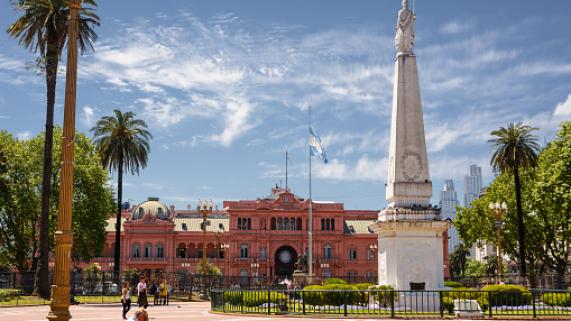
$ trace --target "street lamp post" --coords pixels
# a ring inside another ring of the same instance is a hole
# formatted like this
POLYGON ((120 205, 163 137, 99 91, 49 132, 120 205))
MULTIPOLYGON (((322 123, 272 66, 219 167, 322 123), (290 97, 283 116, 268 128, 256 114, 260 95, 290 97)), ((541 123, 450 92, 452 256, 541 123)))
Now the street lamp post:
POLYGON ((70 299, 70 280, 71 250, 73 242, 72 227, 73 174, 74 168, 75 127, 76 92, 77 74, 77 38, 80 4, 80 0, 72 0, 69 5, 70 13, 68 28, 68 41, 65 96, 64 105, 64 121, 62 145, 61 188, 60 186, 57 226, 55 237, 56 248, 55 253, 54 277, 50 305, 50 310, 47 316, 49 320, 67 321, 72 317, 69 311, 70 299))
POLYGON ((498 261, 498 277, 503 273, 503 262, 501 250, 501 235, 500 231, 501 229, 503 216, 507 211, 507 204, 504 202, 501 203, 498 202, 494 203, 490 203, 489 206, 490 210, 494 212, 495 216, 495 224, 497 239, 498 247, 497 251, 498 261))
POLYGON ((208 214, 212 213, 212 208, 213 206, 212 201, 204 200, 200 200, 197 207, 198 211, 202 214, 203 220, 201 224, 201 228, 203 232, 203 238, 202 259, 201 264, 202 268, 203 292, 201 295, 201 299, 208 299, 208 296, 206 292, 206 278, 205 280, 207 262, 206 261, 206 233, 207 227, 210 223, 207 219, 208 214))

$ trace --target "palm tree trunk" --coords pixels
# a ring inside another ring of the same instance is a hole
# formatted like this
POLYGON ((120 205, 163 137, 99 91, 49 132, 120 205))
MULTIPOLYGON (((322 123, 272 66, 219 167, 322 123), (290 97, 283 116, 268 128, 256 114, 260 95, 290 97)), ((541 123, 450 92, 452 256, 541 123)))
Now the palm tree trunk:
POLYGON ((119 285, 120 263, 120 245, 121 237, 120 239, 121 227, 121 222, 122 200, 122 183, 123 177, 122 179, 123 173, 123 158, 122 155, 119 162, 118 171, 117 196, 117 211, 116 222, 115 245, 114 268, 114 278, 119 285))
POLYGON ((516 196, 517 223, 518 227, 518 234, 519 256, 520 270, 520 274, 525 280, 526 274, 525 245, 525 228, 523 218, 523 214, 521 202, 521 186, 519 174, 519 167, 517 161, 516 161, 513 168, 514 172, 514 181, 516 196))
POLYGON ((44 157, 42 182, 41 208, 39 230, 39 258, 36 273, 34 289, 37 294, 44 298, 50 298, 49 274, 48 270, 49 256, 49 219, 51 188, 52 157, 53 141, 53 125, 55 98, 59 52, 57 45, 57 35, 54 29, 48 36, 48 42, 46 56, 46 69, 47 103, 44 148, 44 157))

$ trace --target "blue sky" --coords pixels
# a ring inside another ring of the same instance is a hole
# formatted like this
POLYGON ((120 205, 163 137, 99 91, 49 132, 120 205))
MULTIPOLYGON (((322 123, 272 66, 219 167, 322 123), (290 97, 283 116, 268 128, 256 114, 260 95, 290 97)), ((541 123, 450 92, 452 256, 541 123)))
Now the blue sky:
MULTIPOLYGON (((286 146, 290 155, 290 186, 297 195, 307 198, 307 106, 312 104, 314 124, 320 132, 331 163, 324 165, 314 162, 313 199, 343 202, 349 209, 380 209, 384 207, 394 60, 394 26, 401 1, 149 1, 100 1, 98 12, 102 20, 95 51, 79 58, 77 130, 87 133, 96 120, 116 108, 133 111, 146 120, 154 136, 149 165, 139 176, 126 176, 125 198, 140 202, 148 196, 159 196, 166 203, 183 208, 203 197, 216 201, 255 198, 267 195, 274 183, 284 182, 286 146)), ((483 166, 485 182, 490 180, 490 148, 486 142, 491 130, 508 123, 521 121, 540 128, 541 141, 551 139, 560 121, 571 118, 571 36, 571 1, 417 1, 416 49, 435 204, 445 178, 453 178, 461 201, 462 177, 473 163, 483 166)), ((43 79, 25 67, 35 57, 0 31, 0 126, 24 139, 42 131, 45 118, 45 87, 43 79)), ((18 16, 7 2, 0 4, 0 24, 4 30, 18 16)), ((59 76, 55 123, 62 124, 64 72, 59 76)))

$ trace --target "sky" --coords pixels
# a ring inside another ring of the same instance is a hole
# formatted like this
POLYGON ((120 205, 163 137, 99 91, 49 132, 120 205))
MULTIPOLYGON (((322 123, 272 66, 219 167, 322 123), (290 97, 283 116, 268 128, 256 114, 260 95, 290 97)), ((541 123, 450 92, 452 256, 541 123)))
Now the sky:
MULTIPOLYGON (((133 112, 146 121, 153 136, 148 166, 137 175, 124 177, 124 199, 136 204, 153 195, 180 209, 195 207, 198 199, 211 199, 220 205, 223 200, 254 199, 268 195, 274 184, 285 185, 285 149, 289 152, 288 185, 300 198, 308 196, 308 106, 312 105, 312 121, 321 136, 330 163, 313 162, 313 199, 345 203, 345 209, 381 209, 386 205, 385 194, 395 52, 394 39, 396 17, 401 0, 324 1, 280 1, 252 0, 246 1, 100 0, 97 11, 102 20, 94 50, 79 57, 77 97, 77 130, 91 136, 90 129, 100 117, 111 114, 113 109, 133 112)), ((498 1, 418 0, 417 8, 415 52, 418 64, 431 178, 433 182, 433 204, 437 204, 444 179, 452 179, 462 201, 462 180, 471 164, 482 165, 485 183, 494 178, 489 165, 491 152, 489 132, 511 122, 522 122, 539 128, 537 134, 542 144, 553 138, 560 122, 571 118, 571 10, 571 1, 498 1)), ((0 31, 0 126, 23 140, 42 132, 45 120, 45 80, 28 67, 36 57, 0 31)), ((55 123, 62 125, 65 72, 65 59, 58 78, 55 123)), ((0 26, 4 31, 19 15, 6 0, 0 6, 0 26)))

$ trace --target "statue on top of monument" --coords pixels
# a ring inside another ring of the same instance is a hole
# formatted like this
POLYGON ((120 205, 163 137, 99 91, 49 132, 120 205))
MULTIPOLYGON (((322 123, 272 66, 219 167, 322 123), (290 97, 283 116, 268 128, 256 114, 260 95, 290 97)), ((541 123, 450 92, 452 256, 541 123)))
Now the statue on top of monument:
POLYGON ((414 22, 416 17, 413 11, 409 10, 408 5, 408 0, 402 0, 402 9, 398 12, 398 16, 396 30, 395 43, 397 51, 397 55, 402 54, 412 54, 412 50, 414 43, 414 22))

